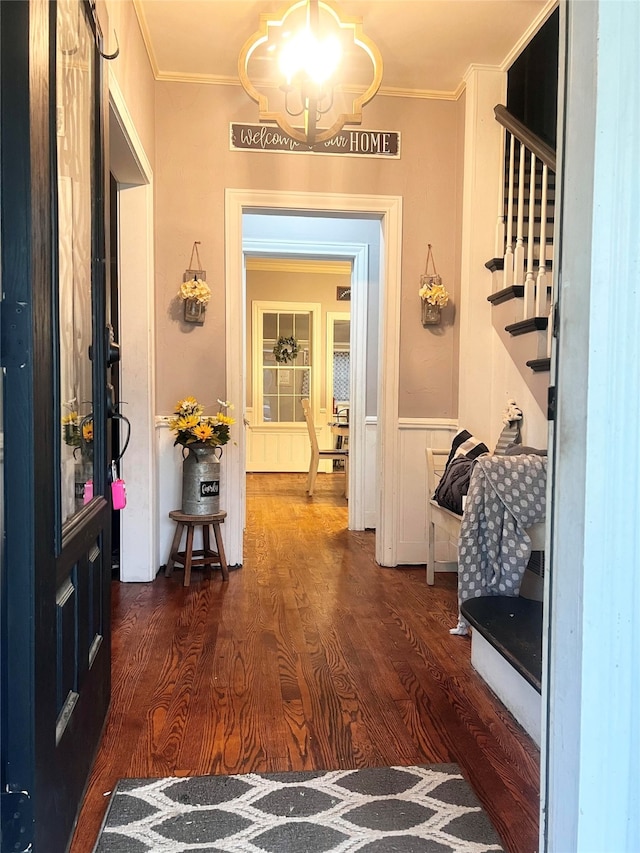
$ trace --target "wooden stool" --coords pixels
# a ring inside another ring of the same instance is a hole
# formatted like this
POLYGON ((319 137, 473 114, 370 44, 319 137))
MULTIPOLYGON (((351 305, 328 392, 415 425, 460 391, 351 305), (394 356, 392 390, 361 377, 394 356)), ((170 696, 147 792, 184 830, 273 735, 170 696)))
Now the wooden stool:
POLYGON ((176 510, 169 513, 169 517, 174 520, 177 524, 165 570, 165 577, 170 577, 173 571, 175 563, 181 564, 184 568, 184 586, 189 587, 192 566, 204 566, 220 565, 223 581, 228 581, 229 575, 220 528, 226 517, 226 512, 222 511, 205 515, 190 515, 176 510), (202 525, 203 541, 203 550, 193 551, 194 527, 202 525), (179 550, 183 528, 187 529, 186 543, 184 552, 179 550), (210 527, 213 528, 217 550, 213 551, 210 546, 210 527))

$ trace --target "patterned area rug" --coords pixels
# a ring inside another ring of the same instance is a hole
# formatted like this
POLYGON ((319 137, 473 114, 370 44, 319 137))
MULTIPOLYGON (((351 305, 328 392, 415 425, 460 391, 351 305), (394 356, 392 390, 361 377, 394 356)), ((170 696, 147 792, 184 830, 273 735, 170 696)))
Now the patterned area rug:
POLYGON ((479 853, 502 850, 498 836, 456 764, 377 768, 320 772, 120 780, 113 795, 94 853, 242 853, 427 853, 479 853))

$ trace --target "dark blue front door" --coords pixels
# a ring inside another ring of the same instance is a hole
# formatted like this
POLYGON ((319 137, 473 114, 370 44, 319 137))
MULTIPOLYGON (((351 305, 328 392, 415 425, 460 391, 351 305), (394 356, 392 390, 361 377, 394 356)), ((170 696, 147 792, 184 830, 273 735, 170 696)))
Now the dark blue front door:
POLYGON ((0 2, 0 100, 2 328, 5 529, 1 620, 2 850, 63 853, 68 844, 108 708, 110 692, 109 598, 111 557, 107 464, 109 451, 106 424, 106 279, 103 80, 92 11, 82 0, 0 2))

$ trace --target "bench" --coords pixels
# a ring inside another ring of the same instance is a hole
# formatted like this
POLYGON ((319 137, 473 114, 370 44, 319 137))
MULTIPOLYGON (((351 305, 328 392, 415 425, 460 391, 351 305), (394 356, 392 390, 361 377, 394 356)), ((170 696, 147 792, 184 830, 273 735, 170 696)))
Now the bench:
MULTIPOLYGON (((451 562, 436 561, 435 556, 436 527, 445 532, 450 539, 458 541, 462 516, 455 513, 439 505, 433 498, 435 491, 445 469, 450 450, 444 449, 426 448, 427 468, 427 503, 426 512, 428 547, 426 569, 426 580, 429 585, 435 584, 435 571, 451 571, 451 562)), ((540 523, 532 526, 527 531, 532 541, 532 551, 543 551, 545 546, 545 523, 540 523)))
MULTIPOLYGON (((538 523, 526 530, 532 541, 532 557, 522 579, 519 597, 487 596, 469 599, 461 605, 461 614, 472 627, 471 663, 474 668, 535 741, 540 744, 541 715, 540 690, 542 663, 542 642, 543 594, 542 567, 545 542, 545 523, 538 523)), ((462 516, 440 506, 432 497, 444 471, 450 450, 426 448, 428 497, 426 515, 427 521, 428 549, 426 576, 428 585, 434 583, 436 571, 450 570, 449 565, 435 560, 436 529, 443 530, 450 539, 458 541, 462 516)))

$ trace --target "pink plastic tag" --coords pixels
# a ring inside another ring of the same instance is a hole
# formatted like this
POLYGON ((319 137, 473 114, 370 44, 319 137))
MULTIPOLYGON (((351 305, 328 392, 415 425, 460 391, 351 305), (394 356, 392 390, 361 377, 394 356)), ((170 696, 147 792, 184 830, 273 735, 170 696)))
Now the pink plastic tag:
POLYGON ((88 504, 93 498, 93 480, 89 480, 84 484, 83 497, 83 504, 88 504))
POLYGON ((117 479, 111 485, 113 510, 122 510, 126 505, 126 489, 125 482, 121 479, 117 479))

